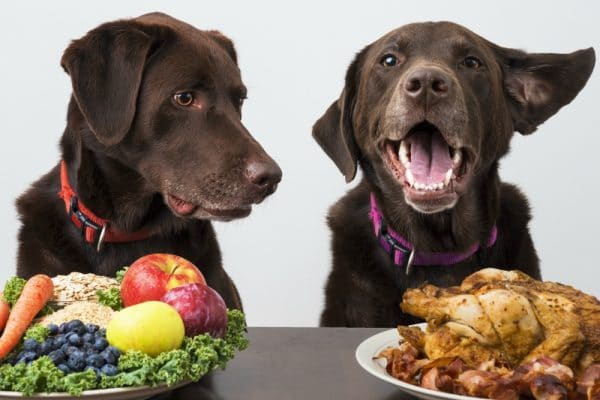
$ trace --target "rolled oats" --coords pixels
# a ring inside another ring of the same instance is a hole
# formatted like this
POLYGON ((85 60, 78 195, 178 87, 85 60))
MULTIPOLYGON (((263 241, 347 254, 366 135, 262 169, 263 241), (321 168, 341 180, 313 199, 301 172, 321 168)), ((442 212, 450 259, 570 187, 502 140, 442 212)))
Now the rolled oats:
POLYGON ((116 279, 89 273, 72 272, 67 275, 59 275, 52 278, 54 286, 54 295, 49 301, 59 303, 66 303, 76 301, 97 301, 99 297, 95 294, 99 290, 106 290, 114 287, 118 288, 119 285, 116 279))

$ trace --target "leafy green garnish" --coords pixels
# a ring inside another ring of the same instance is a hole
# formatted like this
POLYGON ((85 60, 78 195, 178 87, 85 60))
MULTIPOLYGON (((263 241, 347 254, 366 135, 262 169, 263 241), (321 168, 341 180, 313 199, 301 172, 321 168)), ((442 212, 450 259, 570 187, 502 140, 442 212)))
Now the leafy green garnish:
POLYGON ((24 335, 23 340, 30 339, 34 339, 40 343, 45 341, 48 336, 50 332, 47 327, 40 324, 36 324, 27 329, 24 335))
POLYGON ((3 291, 3 298, 12 308, 16 302, 20 295, 26 283, 25 279, 17 277, 11 277, 5 284, 3 291))
POLYGON ((9 364, 0 365, 0 390, 21 392, 25 396, 30 396, 35 393, 46 392, 67 392, 72 395, 80 395, 82 391, 92 389, 97 386, 96 373, 91 370, 66 375, 56 367, 48 356, 43 356, 27 365, 24 361, 13 366, 9 364))
POLYGON ((116 272, 116 279, 119 284, 121 283, 125 274, 129 267, 130 266, 126 266, 116 272))
MULTIPOLYGON (((111 288, 106 290, 99 290, 95 293, 97 294, 99 303, 109 307, 116 311, 121 310, 124 306, 121 299, 120 292, 120 288, 111 288)), ((116 272, 116 279, 119 284, 121 283, 126 272, 129 267, 127 266, 116 272)))
POLYGON ((111 288, 106 290, 98 290, 96 293, 98 297, 98 301, 99 303, 109 307, 116 311, 122 310, 123 306, 120 294, 120 288, 111 288))
MULTIPOLYGON (((3 291, 2 298, 10 305, 11 309, 17 301, 20 296, 25 285, 27 281, 25 279, 17 277, 11 277, 5 284, 3 291)), ((53 313, 54 311, 50 306, 46 304, 38 314, 36 317, 47 315, 53 313)))
MULTIPOLYGON (((181 349, 164 352, 153 358, 140 352, 128 351, 119 358, 118 367, 119 373, 113 376, 102 375, 101 381, 97 382, 95 373, 91 370, 66 375, 56 367, 47 356, 40 357, 28 366, 24 363, 12 364, 0 364, 0 390, 21 392, 26 396, 41 392, 67 392, 72 395, 78 396, 85 390, 105 388, 130 387, 146 385, 153 386, 164 384, 171 386, 185 380, 197 380, 207 373, 217 368, 224 368, 227 362, 234 356, 235 352, 246 348, 249 344, 245 334, 246 327, 243 313, 237 310, 228 310, 228 330, 222 339, 215 339, 206 334, 184 339, 181 349)), ((30 335, 43 333, 40 329, 34 326, 30 335)))

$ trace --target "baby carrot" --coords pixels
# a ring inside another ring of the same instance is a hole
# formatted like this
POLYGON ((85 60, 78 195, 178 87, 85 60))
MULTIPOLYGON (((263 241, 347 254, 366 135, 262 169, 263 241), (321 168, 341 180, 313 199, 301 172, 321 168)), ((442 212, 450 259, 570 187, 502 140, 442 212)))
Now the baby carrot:
POLYGON ((6 323, 9 316, 10 311, 10 307, 8 303, 4 301, 2 297, 2 293, 0 291, 0 331, 1 333, 6 323))
POLYGON ((0 359, 4 358, 8 353, 15 348, 34 318, 52 296, 53 292, 53 284, 51 278, 41 273, 30 278, 25 285, 18 299, 12 308, 3 333, 0 339, 0 359))

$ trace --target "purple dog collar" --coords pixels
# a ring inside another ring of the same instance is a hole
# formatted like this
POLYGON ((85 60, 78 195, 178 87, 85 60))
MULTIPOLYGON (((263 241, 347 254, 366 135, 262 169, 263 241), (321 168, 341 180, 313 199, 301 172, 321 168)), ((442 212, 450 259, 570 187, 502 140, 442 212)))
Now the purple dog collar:
MULTIPOLYGON (((414 246, 399 234, 387 226, 384 220, 383 215, 377 205, 374 194, 370 193, 370 200, 371 207, 370 214, 376 236, 380 245, 390 256, 395 265, 406 268, 406 274, 409 275, 412 265, 449 265, 456 264, 470 257, 478 251, 480 247, 479 242, 473 244, 465 252, 445 253, 427 253, 415 251, 414 246)), ((489 239, 487 243, 487 247, 491 247, 495 244, 497 237, 497 228, 495 224, 491 231, 489 239)))

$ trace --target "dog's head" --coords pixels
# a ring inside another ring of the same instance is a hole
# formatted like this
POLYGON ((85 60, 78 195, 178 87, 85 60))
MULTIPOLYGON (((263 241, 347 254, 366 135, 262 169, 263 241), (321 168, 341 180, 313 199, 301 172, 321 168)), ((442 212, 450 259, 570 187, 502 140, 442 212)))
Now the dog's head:
POLYGON ((595 62, 594 49, 581 50, 570 54, 531 54, 498 46, 452 22, 408 24, 389 33, 361 51, 349 67, 342 94, 316 123, 313 129, 313 136, 349 181, 354 177, 358 160, 370 181, 393 198, 401 199, 421 213, 436 213, 453 207, 477 176, 483 176, 495 162, 507 152, 514 130, 527 135, 574 98, 588 80, 595 62))
POLYGON ((218 31, 202 31, 163 14, 153 13, 131 20, 118 21, 102 25, 70 45, 63 55, 62 66, 71 78, 77 114, 83 117, 81 123, 94 134, 84 138, 89 146, 136 172, 149 192, 160 193, 172 212, 178 216, 227 220, 249 215, 252 203, 258 203, 274 191, 281 178, 281 170, 249 133, 241 122, 241 108, 246 95, 246 88, 242 82, 233 43, 218 31))

